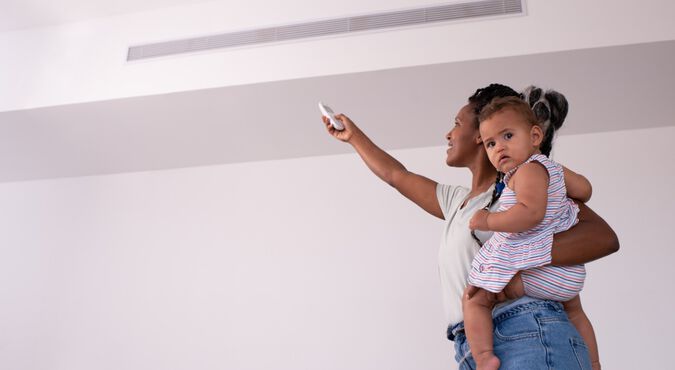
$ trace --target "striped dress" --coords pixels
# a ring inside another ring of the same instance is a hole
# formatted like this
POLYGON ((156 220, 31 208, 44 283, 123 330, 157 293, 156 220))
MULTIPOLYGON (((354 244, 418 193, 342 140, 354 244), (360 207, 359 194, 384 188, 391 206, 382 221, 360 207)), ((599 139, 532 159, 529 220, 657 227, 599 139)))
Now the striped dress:
MULTIPOLYGON (((497 232, 482 246, 474 258, 469 276, 469 284, 495 293, 501 292, 516 273, 520 270, 526 294, 531 297, 561 301, 566 301, 577 295, 582 289, 585 277, 585 269, 583 265, 565 266, 551 266, 551 250, 554 233, 565 231, 577 223, 578 206, 567 195, 562 166, 541 154, 534 154, 525 163, 535 161, 541 163, 549 172, 548 201, 544 219, 533 229, 518 233, 497 232)), ((507 185, 501 195, 499 211, 505 211, 517 203, 516 195, 507 185)), ((506 185, 518 167, 506 174, 504 181, 506 185)))

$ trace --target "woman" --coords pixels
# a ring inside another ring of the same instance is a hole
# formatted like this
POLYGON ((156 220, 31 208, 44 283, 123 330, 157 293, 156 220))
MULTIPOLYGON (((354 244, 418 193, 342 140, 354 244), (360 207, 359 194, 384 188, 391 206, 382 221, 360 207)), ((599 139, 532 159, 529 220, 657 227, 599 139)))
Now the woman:
MULTIPOLYGON (((469 221, 475 212, 498 199, 498 192, 494 191, 497 172, 488 159, 478 131, 478 114, 494 97, 519 96, 517 92, 506 86, 493 84, 475 92, 458 112, 453 127, 446 135, 448 146, 446 161, 448 166, 468 168, 472 173, 471 187, 444 185, 408 171, 402 164, 378 147, 347 117, 341 114, 336 116, 346 128, 342 131, 335 130, 327 119, 323 118, 329 133, 339 140, 351 144, 373 173, 430 214, 446 221, 439 253, 439 264, 442 292, 448 326, 448 338, 455 342, 456 358, 461 369, 476 368, 465 338, 461 304, 469 270, 474 256, 480 246, 469 230, 469 221)), ((501 369, 544 369, 553 367, 566 369, 578 368, 591 369, 590 362, 585 344, 566 316, 560 303, 523 297, 513 301, 507 301, 494 310, 494 352, 501 360, 501 369)), ((584 264, 617 251, 619 247, 615 233, 600 217, 583 204, 580 204, 579 223, 568 231, 555 235, 552 253, 552 263, 556 265, 584 264)), ((566 109, 553 99, 549 103, 551 115, 561 114, 566 109)))

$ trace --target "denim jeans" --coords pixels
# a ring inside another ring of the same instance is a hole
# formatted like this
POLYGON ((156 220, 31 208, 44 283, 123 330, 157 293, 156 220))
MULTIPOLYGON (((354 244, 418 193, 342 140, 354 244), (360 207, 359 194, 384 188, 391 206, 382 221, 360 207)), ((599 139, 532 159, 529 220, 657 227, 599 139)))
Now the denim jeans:
MULTIPOLYGON (((535 370, 552 369, 569 370, 574 369, 591 370, 591 364, 588 349, 580 335, 568 319, 563 307, 559 302, 529 299, 527 303, 510 305, 504 310, 498 311, 493 319, 494 327, 494 352, 501 362, 500 370, 535 370)), ((454 341, 456 354, 455 358, 459 365, 459 370, 467 370, 476 368, 464 331, 464 326, 462 322, 448 328, 448 338, 454 341)))

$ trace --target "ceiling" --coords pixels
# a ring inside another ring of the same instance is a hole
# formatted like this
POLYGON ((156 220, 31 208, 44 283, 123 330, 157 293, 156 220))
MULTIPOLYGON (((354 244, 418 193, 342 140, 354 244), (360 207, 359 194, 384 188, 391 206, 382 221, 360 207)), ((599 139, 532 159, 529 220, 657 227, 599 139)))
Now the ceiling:
POLYGON ((560 134, 576 134, 674 125, 675 109, 675 41, 660 42, 422 66, 211 89, 17 111, 0 112, 0 182, 116 173, 349 153, 351 149, 329 137, 323 128, 317 106, 319 100, 352 117, 366 133, 385 149, 395 149, 445 145, 444 136, 456 111, 476 88, 494 82, 501 82, 520 89, 532 83, 564 92, 570 101, 570 114, 560 134))
POLYGON ((3 0, 0 15, 0 32, 22 29, 51 26, 60 24, 118 15, 145 11, 175 6, 178 6, 206 2, 210 0, 120 0, 110 1, 77 0, 3 0))

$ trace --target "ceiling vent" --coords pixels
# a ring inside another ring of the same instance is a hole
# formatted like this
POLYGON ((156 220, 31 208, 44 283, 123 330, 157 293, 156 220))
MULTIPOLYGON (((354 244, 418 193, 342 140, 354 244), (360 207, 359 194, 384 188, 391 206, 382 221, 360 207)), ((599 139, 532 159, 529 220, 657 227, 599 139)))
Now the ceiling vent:
POLYGON ((274 27, 265 28, 171 41, 129 47, 127 61, 216 49, 264 44, 284 41, 305 39, 322 36, 335 35, 408 26, 421 25, 491 16, 524 14, 523 0, 486 0, 457 3, 423 8, 411 9, 332 19, 274 27))

